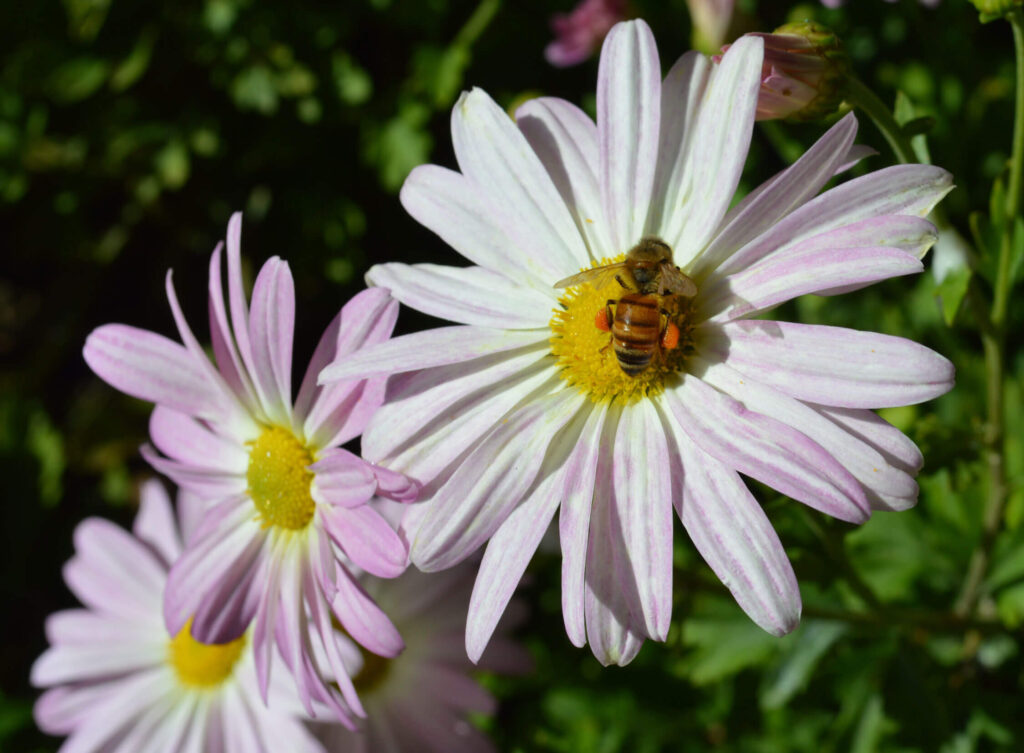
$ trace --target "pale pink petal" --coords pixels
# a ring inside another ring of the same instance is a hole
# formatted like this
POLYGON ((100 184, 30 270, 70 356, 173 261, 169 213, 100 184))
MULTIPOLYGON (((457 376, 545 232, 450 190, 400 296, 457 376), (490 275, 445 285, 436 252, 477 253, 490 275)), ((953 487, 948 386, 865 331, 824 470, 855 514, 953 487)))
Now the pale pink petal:
POLYGON ((168 568, 179 556, 182 546, 170 497, 163 483, 149 478, 141 485, 139 493, 140 505, 134 520, 132 530, 136 538, 149 544, 163 559, 168 568))
POLYGON ((680 265, 687 262, 686 249, 693 253, 704 248, 719 226, 726 213, 739 181, 749 148, 757 102, 763 53, 763 41, 756 37, 744 36, 731 45, 712 74, 703 99, 697 112, 692 136, 688 138, 688 154, 685 174, 688 182, 681 190, 682 197, 693 196, 683 204, 667 204, 659 235, 674 248, 684 252, 675 262, 680 265))
POLYGON ((236 442, 214 432, 205 424, 188 415, 167 407, 158 405, 152 412, 149 425, 151 438, 158 449, 169 457, 186 464, 227 473, 244 474, 248 466, 248 452, 236 442))
POLYGON ((167 406, 194 416, 215 419, 224 415, 222 393, 209 378, 203 366, 184 347, 161 335, 125 325, 112 324, 99 327, 88 336, 83 352, 85 360, 95 373, 115 388, 134 397, 167 406))
POLYGON ((460 97, 452 112, 452 144, 462 173, 482 192, 489 212, 500 218, 506 232, 519 248, 530 271, 539 282, 551 284, 589 263, 586 248, 563 201, 540 161, 507 113, 482 90, 475 88, 460 97))
POLYGON ((906 500, 902 507, 911 507, 916 500, 918 488, 912 477, 903 469, 888 463, 881 453, 807 405, 753 379, 744 377, 725 364, 710 365, 696 360, 693 367, 700 372, 703 380, 740 401, 748 408, 776 419, 796 429, 819 444, 842 464, 863 486, 874 509, 885 509, 889 504, 879 505, 880 500, 906 500))
POLYGON ((609 235, 609 229, 602 205, 597 173, 599 156, 596 125, 586 113, 567 101, 553 97, 540 97, 530 100, 516 110, 516 123, 543 164, 573 217, 578 231, 583 238, 593 260, 613 256, 616 252, 609 235))
POLYGON ((154 610, 159 610, 160 590, 166 576, 166 566, 147 546, 113 523, 99 518, 89 518, 79 524, 74 531, 75 556, 64 565, 64 579, 71 590, 82 603, 98 612, 118 615, 129 621, 151 620, 154 610))
POLYGON ((290 422, 292 401, 291 388, 292 347, 294 334, 295 304, 294 284, 288 264, 273 256, 263 265, 253 287, 249 325, 254 363, 253 378, 261 395, 268 418, 277 423, 286 424, 290 422))
MULTIPOLYGON (((410 462, 399 464, 394 462, 403 451, 416 452, 427 436, 440 435, 436 449, 452 446, 446 441, 454 429, 469 421, 482 433, 519 400, 513 387, 521 383, 524 375, 533 374, 535 379, 544 379, 549 351, 548 343, 537 343, 533 347, 494 354, 456 365, 435 368, 394 376, 388 382, 386 402, 376 413, 361 440, 363 454, 366 459, 398 469, 424 482, 433 476, 412 471, 410 462), (443 415, 444 421, 436 420, 443 415)), ((431 461, 432 453, 428 449, 422 458, 436 467, 431 461)))
POLYGON ((772 255, 722 281, 721 285, 702 296, 700 303, 702 315, 718 311, 711 320, 728 321, 749 316, 805 294, 827 292, 832 288, 857 287, 893 277, 917 273, 923 270, 923 265, 916 257, 894 248, 832 247, 821 248, 814 244, 794 247, 772 255))
POLYGON ((199 529, 194 535, 187 549, 171 569, 163 595, 165 624, 169 633, 175 636, 193 615, 207 593, 230 574, 236 582, 246 574, 238 570, 239 565, 247 566, 251 563, 253 546, 262 542, 265 537, 256 521, 251 501, 245 495, 215 504, 208 510, 199 529))
POLYGON ((793 164, 753 190, 731 209, 723 221, 721 230, 697 259, 691 273, 700 277, 715 269, 719 263, 817 194, 825 184, 849 159, 849 151, 856 136, 858 123, 852 111, 833 126, 793 164))
POLYGON ((592 502, 595 494, 595 481, 601 449, 600 440, 607 410, 602 406, 590 411, 575 448, 567 463, 563 501, 559 516, 559 533, 562 555, 562 611, 568 637, 575 646, 580 647, 586 644, 585 602, 585 581, 592 502))
POLYGON ((864 220, 885 215, 907 215, 923 217, 953 188, 951 175, 941 168, 924 165, 896 165, 851 180, 807 202, 730 256, 719 267, 719 274, 728 275, 745 268, 772 252, 786 245, 793 245, 809 237, 864 220))
POLYGON ((140 454, 152 467, 169 478, 184 489, 205 499, 215 499, 244 492, 246 486, 245 477, 235 472, 212 468, 199 467, 190 463, 181 463, 161 457, 151 446, 145 445, 140 448, 140 454))
POLYGON ((758 380, 798 399, 845 408, 872 408, 908 405, 932 399, 947 392, 953 385, 954 367, 948 360, 928 348, 906 339, 880 334, 820 325, 806 325, 783 322, 739 321, 725 326, 722 331, 725 339, 712 346, 718 353, 723 346, 727 351, 729 364, 742 373, 755 375, 758 380))
POLYGON ((602 47, 597 83, 597 122, 599 153, 599 183, 604 217, 608 223, 613 252, 624 252, 637 243, 643 235, 651 198, 658 155, 661 95, 661 70, 657 49, 652 32, 643 20, 618 23, 609 33, 602 47))
POLYGON ((397 319, 399 304, 393 299, 388 290, 380 288, 369 288, 358 293, 346 303, 324 332, 309 363, 295 403, 294 409, 297 421, 305 421, 305 431, 308 437, 318 434, 321 424, 335 412, 334 408, 345 401, 345 397, 354 387, 350 387, 341 394, 333 394, 341 387, 322 389, 316 383, 321 370, 337 358, 342 357, 365 345, 381 342, 389 338, 397 319))
MULTIPOLYGON (((234 212, 229 220, 226 243, 227 249, 227 279, 231 326, 240 357, 255 391, 259 392, 259 385, 256 380, 255 363, 253 356, 253 349, 249 335, 249 313, 243 286, 241 255, 241 212, 234 212)), ((266 402, 266 395, 260 395, 261 402, 266 402)))
MULTIPOLYGON (((547 530, 560 501, 560 490, 564 486, 566 470, 557 469, 554 463, 547 460, 534 489, 526 499, 512 512, 491 537, 482 560, 469 605, 465 637, 466 651, 470 661, 478 662, 544 534, 547 530)), ((570 430, 571 445, 582 426, 578 426, 574 435, 570 430)))
POLYGON ((663 393, 662 402, 684 431, 699 448, 729 467, 764 483, 780 492, 834 517, 854 523, 864 522, 871 514, 863 489, 846 469, 819 445, 798 431, 776 420, 745 408, 742 404, 691 375, 687 375, 680 385, 663 393))
POLYGON ((544 269, 531 264, 530 256, 519 248, 500 225, 498 217, 479 188, 460 173, 434 165, 423 165, 414 169, 404 183, 400 195, 401 204, 413 218, 440 237, 444 242, 470 261, 494 272, 503 274, 523 286, 533 286, 540 291, 548 291, 553 303, 557 296, 544 269))
POLYGON ((657 410, 650 401, 644 400, 623 410, 613 447, 613 465, 614 513, 617 517, 637 594, 639 611, 649 636, 662 642, 666 639, 670 623, 672 606, 672 480, 669 471, 669 457, 664 428, 657 410))
POLYGON ((467 361, 478 357, 548 341, 551 330, 525 330, 509 331, 484 327, 454 326, 424 331, 391 339, 383 343, 361 349, 343 360, 337 361, 323 370, 319 378, 320 384, 379 374, 394 374, 467 361))
POLYGON ((250 411, 257 409, 258 401, 250 378, 236 348, 225 305, 221 272, 221 255, 223 244, 218 244, 211 256, 209 267, 208 296, 208 315, 212 346, 219 370, 225 381, 250 411))
POLYGON ((378 577, 393 578, 405 571, 407 560, 407 546, 385 519, 369 506, 363 505, 358 507, 341 507, 321 508, 320 512, 325 529, 334 541, 357 566, 378 577))
POLYGON ((354 581, 345 569, 338 566, 335 578, 335 593, 331 605, 333 612, 346 631, 361 645, 374 653, 387 657, 394 657, 401 652, 405 644, 395 627, 385 614, 366 593, 362 587, 354 581))
POLYGON ((923 466, 924 460, 920 450, 909 437, 872 411, 811 405, 815 409, 853 434, 859 437, 879 451, 890 463, 912 474, 919 472, 923 466))
MULTIPOLYGON (((698 156, 690 151, 689 144, 693 137, 696 115, 703 100, 712 69, 710 59, 694 50, 683 55, 672 67, 661 87, 661 114, 660 139, 651 207, 647 220, 647 233, 660 234, 666 228, 679 226, 683 219, 677 216, 696 196, 691 186, 692 162, 698 156)), ((676 262, 680 263, 687 250, 676 249, 676 262)))
POLYGON ((45 733, 56 736, 68 735, 93 715, 97 706, 103 703, 104 697, 111 693, 111 685, 105 684, 83 684, 76 686, 63 686, 51 688, 41 695, 34 705, 33 714, 37 726, 45 733))
POLYGON ((320 459, 308 469, 315 474, 312 489, 313 496, 317 501, 336 506, 353 507, 365 504, 376 492, 377 482, 371 465, 349 451, 339 448, 330 448, 320 453, 320 459))
MULTIPOLYGON (((194 614, 191 633, 196 640, 205 643, 225 643, 236 639, 246 631, 256 613, 260 592, 265 586, 265 577, 269 564, 264 555, 265 538, 258 535, 252 537, 248 545, 232 559, 225 558, 223 550, 217 554, 223 557, 222 567, 213 580, 207 582, 194 614)), ((212 556, 202 565, 193 565, 198 568, 207 566, 212 556)))
POLYGON ((674 429, 682 466, 682 494, 677 507, 678 514, 697 550, 752 620, 765 630, 775 635, 782 635, 794 629, 800 620, 801 599, 795 574, 777 535, 760 505, 737 474, 696 447, 675 424, 674 429))
POLYGON ((480 267, 463 268, 430 264, 411 265, 390 263, 375 265, 367 276, 367 283, 388 288, 400 302, 417 310, 435 317, 467 325, 508 329, 533 329, 547 326, 552 314, 552 303, 550 299, 533 288, 517 285, 505 276, 480 267))
POLYGON ((616 664, 623 666, 631 662, 641 648, 645 638, 644 615, 632 613, 631 606, 638 602, 635 593, 632 599, 627 596, 627 589, 636 589, 622 542, 622 533, 614 512, 613 471, 613 444, 622 410, 616 406, 609 409, 608 419, 602 428, 602 436, 590 519, 584 601, 587 639, 596 658, 605 666, 616 664))
POLYGON ((434 571, 453 566, 471 554, 493 534, 524 497, 539 472, 545 453, 555 436, 580 408, 585 398, 574 390, 564 389, 543 399, 537 399, 512 413, 488 435, 426 504, 432 505, 430 515, 423 520, 411 544, 411 559, 421 570, 434 571))
POLYGON ((369 464, 377 481, 377 496, 396 502, 406 504, 416 501, 421 491, 421 485, 405 475, 374 464, 369 464))

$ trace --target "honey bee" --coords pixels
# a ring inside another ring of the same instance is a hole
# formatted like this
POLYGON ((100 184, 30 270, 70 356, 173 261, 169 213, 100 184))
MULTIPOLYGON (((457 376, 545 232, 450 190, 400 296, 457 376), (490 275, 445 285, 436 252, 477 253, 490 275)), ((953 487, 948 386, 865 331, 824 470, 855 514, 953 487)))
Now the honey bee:
POLYGON ((623 261, 580 272, 555 283, 554 288, 567 288, 587 282, 599 287, 612 276, 626 292, 617 300, 608 300, 595 317, 595 326, 611 333, 611 342, 620 368, 627 375, 633 377, 643 373, 658 352, 678 347, 679 327, 670 319, 669 308, 676 296, 688 298, 698 293, 695 283, 674 265, 671 247, 659 238, 648 235, 628 251, 623 261))

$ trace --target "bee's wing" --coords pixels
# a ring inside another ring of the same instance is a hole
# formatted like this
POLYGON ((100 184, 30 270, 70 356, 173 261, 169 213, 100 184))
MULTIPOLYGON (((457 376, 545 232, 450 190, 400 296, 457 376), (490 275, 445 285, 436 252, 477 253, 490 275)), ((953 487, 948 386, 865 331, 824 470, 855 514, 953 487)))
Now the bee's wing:
POLYGON ((555 288, 566 288, 590 282, 597 288, 602 287, 605 282, 612 277, 620 270, 626 268, 625 261, 611 264, 582 271, 558 281, 552 286, 555 288))
POLYGON ((685 297, 693 297, 697 292, 697 288, 693 280, 682 272, 676 267, 670 263, 666 263, 661 266, 661 282, 666 291, 685 297))

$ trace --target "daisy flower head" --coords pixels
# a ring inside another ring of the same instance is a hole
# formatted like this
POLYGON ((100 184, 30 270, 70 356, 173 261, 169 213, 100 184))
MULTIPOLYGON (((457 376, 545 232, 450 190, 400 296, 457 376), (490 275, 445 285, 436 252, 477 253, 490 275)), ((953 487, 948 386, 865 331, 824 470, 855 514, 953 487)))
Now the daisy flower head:
POLYGON ((384 289, 365 290, 346 304, 325 331, 315 351, 294 403, 291 397, 292 348, 296 295, 288 264, 275 256, 265 263, 255 280, 250 307, 245 300, 241 271, 239 214, 232 216, 227 237, 228 303, 221 285, 221 246, 211 256, 209 286, 210 329, 216 364, 210 362, 184 319, 168 272, 166 290, 183 345, 158 334, 123 325, 103 325, 88 337, 83 356, 99 377, 128 394, 156 403, 149 425, 153 443, 142 451, 152 466, 210 504, 198 531, 172 570, 165 595, 167 630, 176 635, 190 619, 193 637, 206 644, 237 640, 253 622, 252 640, 261 691, 266 692, 274 642, 292 671, 303 704, 312 712, 314 701, 327 704, 345 721, 363 713, 353 687, 340 671, 339 689, 325 684, 313 648, 314 641, 325 641, 327 662, 341 667, 331 615, 365 648, 388 657, 397 654, 404 644, 391 623, 359 585, 352 568, 386 578, 398 576, 407 566, 407 546, 369 502, 380 497, 404 503, 416 497, 418 486, 400 474, 366 462, 341 446, 359 435, 383 398, 383 380, 356 377, 322 388, 315 381, 323 366, 390 337, 397 315, 397 304, 384 289))
POLYGON ((66 584, 86 607, 54 613, 47 619, 46 630, 50 646, 32 667, 32 684, 47 689, 35 706, 36 721, 43 732, 69 737, 60 750, 79 753, 134 753, 141 750, 182 751, 230 751, 320 753, 323 749, 301 720, 304 716, 280 678, 268 687, 269 709, 259 695, 249 634, 222 645, 203 645, 192 638, 187 625, 173 635, 167 633, 162 614, 162 596, 171 564, 180 556, 186 539, 198 525, 204 503, 186 494, 180 495, 177 516, 161 483, 151 480, 142 486, 140 504, 131 534, 103 519, 89 519, 76 526, 74 556, 63 569, 66 584))
POLYGON ((461 173, 429 164, 412 172, 400 195, 407 212, 474 263, 468 268, 391 264, 372 267, 367 280, 390 289, 401 302, 459 325, 404 336, 362 351, 320 374, 328 384, 361 373, 391 373, 388 396, 363 435, 363 454, 422 482, 421 503, 402 520, 413 564, 428 572, 453 566, 488 541, 471 601, 466 638, 469 655, 477 658, 556 510, 562 551, 562 606, 568 637, 606 663, 629 663, 646 637, 665 640, 672 613, 672 508, 700 553, 754 622, 776 635, 794 629, 802 609, 796 579, 778 537, 739 474, 747 475, 823 513, 860 523, 875 509, 903 509, 915 503, 918 448, 870 409, 926 401, 951 389, 954 368, 945 358, 911 341, 882 334, 759 319, 761 312, 805 293, 832 294, 923 269, 919 258, 936 238, 924 216, 952 188, 949 173, 928 165, 894 166, 817 193, 863 152, 852 146, 858 125, 852 114, 839 121, 795 163, 730 207, 748 150, 756 110, 764 41, 744 36, 716 64, 691 51, 663 77, 652 33, 643 20, 617 24, 603 44, 598 77, 596 123, 574 105, 556 98, 537 98, 518 108, 515 123, 480 89, 462 95, 451 116, 454 149, 461 173), (623 261, 638 244, 670 248, 672 264, 590 278, 567 289, 554 287, 579 272, 623 261), (643 370, 635 368, 637 349, 650 356, 643 370))
POLYGON ((464 628, 475 568, 468 562, 441 573, 427 574, 411 569, 394 580, 366 579, 366 588, 391 617, 407 643, 401 655, 389 660, 352 647, 350 671, 368 715, 354 732, 334 723, 313 723, 312 728, 325 747, 334 753, 489 753, 495 746, 467 718, 470 713, 493 714, 497 706, 494 698, 470 675, 478 669, 507 674, 528 672, 532 663, 527 651, 508 635, 526 611, 515 600, 503 617, 477 668, 468 660, 464 647, 464 628))

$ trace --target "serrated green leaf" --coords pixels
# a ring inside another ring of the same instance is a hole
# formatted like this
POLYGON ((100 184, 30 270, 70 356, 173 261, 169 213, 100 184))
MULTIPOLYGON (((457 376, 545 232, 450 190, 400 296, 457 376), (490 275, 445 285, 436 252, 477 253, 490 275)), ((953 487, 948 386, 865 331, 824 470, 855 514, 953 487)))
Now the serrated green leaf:
POLYGON ((815 668, 828 650, 848 629, 844 623, 819 620, 807 620, 787 640, 789 648, 761 691, 760 697, 761 707, 768 709, 776 709, 785 706, 791 698, 808 684, 815 668))
POLYGON ((724 618, 693 618, 686 623, 683 629, 683 643, 695 649, 685 664, 691 681, 697 685, 707 685, 732 675, 746 668, 767 661, 779 648, 779 640, 762 630, 740 613, 734 619, 724 618))

